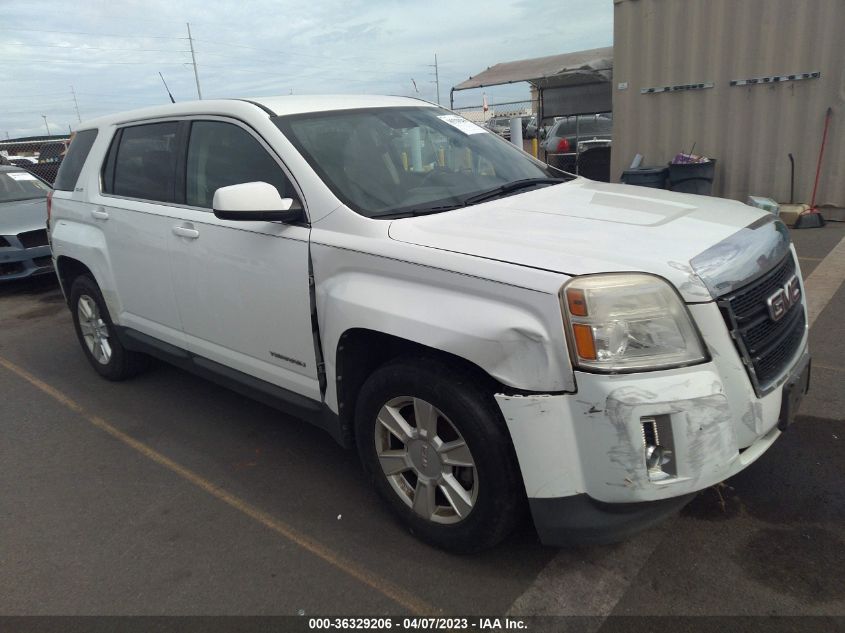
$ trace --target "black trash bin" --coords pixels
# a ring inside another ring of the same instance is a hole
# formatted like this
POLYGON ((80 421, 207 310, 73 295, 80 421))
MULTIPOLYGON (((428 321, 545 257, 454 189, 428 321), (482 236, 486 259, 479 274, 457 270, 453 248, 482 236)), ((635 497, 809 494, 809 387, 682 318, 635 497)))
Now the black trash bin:
POLYGON ((669 177, 670 189, 673 191, 703 195, 711 195, 714 176, 716 160, 712 158, 705 162, 669 164, 669 177))
POLYGON ((667 188, 666 183, 669 171, 668 167, 641 167, 634 169, 630 169, 623 171, 621 179, 622 183, 631 185, 663 189, 667 188))
POLYGON ((610 182, 610 171, 611 147, 592 147, 581 152, 578 157, 577 162, 579 175, 592 180, 603 182, 610 182))
POLYGON ((576 173, 576 155, 573 153, 567 153, 565 154, 547 154, 546 160, 549 165, 558 169, 571 173, 576 173))

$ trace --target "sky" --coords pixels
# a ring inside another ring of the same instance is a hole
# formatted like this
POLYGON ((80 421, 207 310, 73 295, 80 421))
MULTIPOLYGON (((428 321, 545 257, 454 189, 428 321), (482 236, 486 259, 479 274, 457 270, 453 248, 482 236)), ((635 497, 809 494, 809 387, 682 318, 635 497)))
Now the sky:
MULTIPOLYGON (((309 3, 283 0, 0 0, 0 138, 45 134, 45 114, 51 133, 60 133, 78 125, 73 90, 82 120, 114 112, 164 103, 169 99, 157 72, 161 72, 177 102, 198 98, 185 23, 190 22, 203 99, 294 94, 383 94, 417 96, 435 102, 434 55, 438 58, 441 103, 448 107, 450 87, 496 63, 612 45, 612 0, 427 0, 313 0, 309 3)), ((489 103, 529 99, 529 87, 525 83, 485 89, 489 103)), ((456 93, 455 107, 482 103, 481 89, 456 93)))

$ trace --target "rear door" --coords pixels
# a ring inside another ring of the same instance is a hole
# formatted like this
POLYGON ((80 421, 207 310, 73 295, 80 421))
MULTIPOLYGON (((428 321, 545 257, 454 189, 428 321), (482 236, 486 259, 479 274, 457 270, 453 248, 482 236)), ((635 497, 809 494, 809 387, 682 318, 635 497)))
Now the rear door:
POLYGON ((215 117, 191 120, 184 166, 184 205, 174 210, 169 229, 173 281, 188 349, 197 355, 316 400, 321 400, 312 327, 309 285, 309 227, 270 222, 219 220, 211 210, 214 192, 220 187, 259 180, 274 185, 282 197, 302 197, 292 186, 279 159, 253 130, 239 121, 215 117))
POLYGON ((176 170, 184 125, 176 120, 128 126, 118 129, 110 147, 103 170, 102 194, 91 197, 94 203, 90 209, 91 220, 103 229, 107 242, 107 251, 120 305, 119 323, 183 348, 184 339, 171 277, 170 256, 171 205, 175 204, 176 170))

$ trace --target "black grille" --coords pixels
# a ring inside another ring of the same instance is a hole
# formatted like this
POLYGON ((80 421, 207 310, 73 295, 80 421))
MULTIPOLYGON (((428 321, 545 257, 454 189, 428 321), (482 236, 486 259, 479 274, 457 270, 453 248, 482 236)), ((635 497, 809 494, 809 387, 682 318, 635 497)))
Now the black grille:
POLYGON ((47 233, 46 229, 40 229, 21 233, 17 236, 24 248, 30 248, 47 245, 48 243, 47 233))
POLYGON ((778 322, 771 319, 766 300, 779 289, 783 287, 797 270, 792 254, 788 253, 780 263, 762 277, 719 299, 719 305, 739 351, 744 360, 758 394, 766 389, 781 376, 799 348, 804 336, 806 322, 802 302, 796 302, 778 322))
POLYGON ((34 258, 33 261, 36 267, 52 267, 53 263, 52 262, 52 257, 48 255, 49 256, 45 256, 34 258))

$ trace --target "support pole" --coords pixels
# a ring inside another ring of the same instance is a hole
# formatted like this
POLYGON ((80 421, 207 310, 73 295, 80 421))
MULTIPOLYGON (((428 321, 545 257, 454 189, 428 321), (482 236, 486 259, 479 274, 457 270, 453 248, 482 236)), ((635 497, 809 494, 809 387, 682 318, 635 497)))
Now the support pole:
POLYGON ((71 84, 71 90, 75 107, 76 112, 78 120, 78 122, 81 122, 81 117, 75 92, 74 88, 71 84))
POLYGON ((441 103, 440 97, 439 74, 439 70, 437 56, 435 52, 434 59, 434 66, 433 64, 434 69, 436 89, 437 104, 440 105, 441 103))
POLYGON ((509 122, 510 128, 510 141, 520 149, 523 149, 522 119, 523 118, 518 116, 510 118, 509 122))
POLYGON ((188 37, 191 55, 197 90, 198 98, 202 101, 202 96, 198 74, 196 61, 195 54, 191 32, 189 23, 186 23, 187 27, 188 37))

